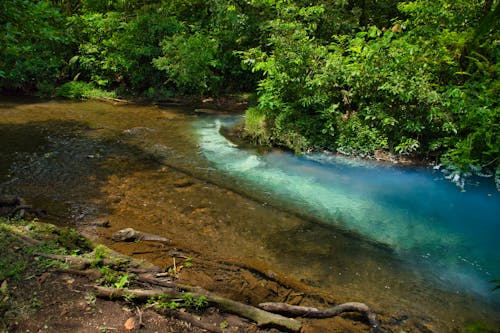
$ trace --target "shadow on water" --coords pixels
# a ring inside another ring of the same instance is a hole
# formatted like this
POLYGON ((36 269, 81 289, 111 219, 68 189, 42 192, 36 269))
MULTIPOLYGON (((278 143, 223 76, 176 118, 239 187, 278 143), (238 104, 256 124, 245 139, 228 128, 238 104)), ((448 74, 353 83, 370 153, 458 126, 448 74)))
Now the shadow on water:
POLYGON ((102 214, 106 207, 95 203, 105 199, 101 189, 111 175, 124 174, 138 170, 151 170, 159 167, 159 163, 154 156, 145 152, 132 144, 128 144, 113 135, 101 138, 89 137, 88 132, 96 131, 84 122, 48 120, 50 121, 30 122, 19 124, 0 124, 0 150, 1 154, 0 177, 0 193, 13 193, 26 198, 35 206, 43 207, 53 219, 67 222, 69 218, 77 222, 83 219, 102 214))
POLYGON ((0 184, 7 180, 8 172, 12 162, 17 154, 23 154, 34 153, 40 150, 43 146, 47 144, 47 141, 44 127, 40 127, 35 125, 31 126, 19 125, 0 125, 0 149, 1 153, 0 174, 0 184))

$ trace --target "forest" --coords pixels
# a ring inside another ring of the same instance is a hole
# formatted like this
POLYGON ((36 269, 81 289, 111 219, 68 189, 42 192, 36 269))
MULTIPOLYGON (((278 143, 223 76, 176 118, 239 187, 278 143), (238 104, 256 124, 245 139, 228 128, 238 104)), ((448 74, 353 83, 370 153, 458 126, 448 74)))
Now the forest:
POLYGON ((499 157, 500 141, 499 78, 500 36, 498 0, 307 0, 3 0, 0 4, 0 93, 4 95, 33 95, 47 97, 89 98, 102 96, 164 100, 177 96, 223 96, 242 93, 256 93, 257 100, 246 112, 245 135, 260 144, 284 146, 298 153, 315 150, 329 150, 351 155, 371 156, 380 152, 432 161, 460 174, 473 173, 500 177, 499 157))

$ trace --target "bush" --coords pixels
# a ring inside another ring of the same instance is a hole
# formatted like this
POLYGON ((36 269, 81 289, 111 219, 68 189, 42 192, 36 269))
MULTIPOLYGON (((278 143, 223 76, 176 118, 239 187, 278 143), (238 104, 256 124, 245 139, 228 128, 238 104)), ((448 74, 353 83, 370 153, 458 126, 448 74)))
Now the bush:
POLYGON ((110 98, 115 97, 113 93, 109 92, 96 88, 93 84, 79 81, 72 81, 64 84, 58 88, 56 92, 56 96, 61 97, 76 99, 103 98, 110 98))

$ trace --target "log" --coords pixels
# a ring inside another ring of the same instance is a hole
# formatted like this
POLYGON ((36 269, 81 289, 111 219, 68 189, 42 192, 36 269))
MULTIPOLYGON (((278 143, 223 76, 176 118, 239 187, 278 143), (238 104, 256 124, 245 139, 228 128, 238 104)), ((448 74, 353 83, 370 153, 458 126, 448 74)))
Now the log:
MULTIPOLYGON (((225 310, 255 321, 259 327, 267 326, 284 328, 293 332, 299 332, 302 326, 301 322, 294 319, 289 318, 273 313, 268 312, 255 307, 222 297, 213 293, 197 287, 189 287, 191 294, 195 297, 206 297, 209 303, 213 303, 225 310)), ((114 298, 132 295, 140 299, 145 300, 162 295, 171 298, 180 298, 186 294, 175 289, 148 290, 140 289, 120 289, 107 287, 95 286, 94 288, 97 296, 109 298, 114 298)))
POLYGON ((374 333, 386 333, 385 329, 382 329, 376 313, 371 310, 366 304, 357 302, 348 302, 326 309, 318 309, 313 307, 297 306, 284 303, 266 302, 268 303, 260 303, 258 307, 270 312, 291 316, 297 316, 315 318, 326 318, 333 317, 345 312, 357 312, 365 315, 374 333))

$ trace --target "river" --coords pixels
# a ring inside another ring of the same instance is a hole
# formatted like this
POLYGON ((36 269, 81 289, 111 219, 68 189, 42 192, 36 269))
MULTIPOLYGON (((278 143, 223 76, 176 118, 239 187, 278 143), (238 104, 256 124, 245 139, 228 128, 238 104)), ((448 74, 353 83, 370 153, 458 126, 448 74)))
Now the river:
POLYGON ((483 321, 499 328, 500 291, 492 292, 491 280, 500 278, 500 246, 497 240, 500 230, 500 196, 491 179, 472 179, 465 186, 465 192, 446 179, 439 169, 392 166, 322 154, 316 154, 299 157, 279 150, 261 152, 256 148, 240 148, 222 135, 220 129, 233 124, 238 117, 228 112, 197 112, 191 108, 130 105, 115 105, 95 101, 81 102, 2 99, 0 103, 0 192, 18 193, 35 205, 46 209, 53 222, 78 226, 94 219, 105 216, 112 222, 113 230, 129 226, 167 236, 185 247, 219 258, 258 261, 298 281, 332 292, 341 300, 363 301, 397 318, 416 317, 438 332, 462 329, 467 322, 483 321))

